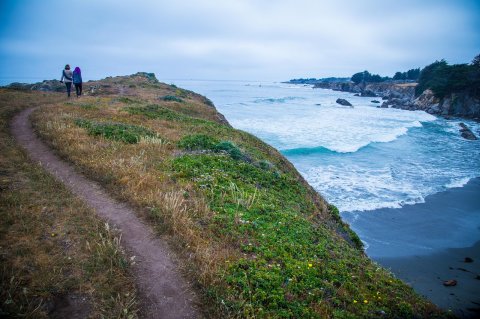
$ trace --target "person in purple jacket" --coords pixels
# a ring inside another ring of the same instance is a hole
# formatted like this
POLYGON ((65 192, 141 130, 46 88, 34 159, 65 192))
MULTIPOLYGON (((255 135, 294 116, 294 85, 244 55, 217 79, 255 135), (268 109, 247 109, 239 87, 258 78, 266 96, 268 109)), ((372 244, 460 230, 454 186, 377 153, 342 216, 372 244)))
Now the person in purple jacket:
POLYGON ((81 71, 79 67, 78 66, 74 69, 73 74, 73 82, 75 86, 77 99, 82 93, 82 80, 81 71))
POLYGON ((67 94, 69 98, 70 96, 72 81, 72 79, 73 75, 69 65, 68 63, 66 66, 65 64, 65 68, 62 72, 62 76, 60 82, 64 82, 66 86, 67 90, 67 94))

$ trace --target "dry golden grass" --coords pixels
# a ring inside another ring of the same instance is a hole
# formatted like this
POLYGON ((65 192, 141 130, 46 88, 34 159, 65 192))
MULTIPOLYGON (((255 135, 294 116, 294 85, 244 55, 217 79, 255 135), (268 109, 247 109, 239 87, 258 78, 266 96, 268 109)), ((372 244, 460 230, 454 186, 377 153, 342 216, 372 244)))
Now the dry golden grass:
POLYGON ((91 318, 135 318, 138 309, 134 284, 129 271, 129 259, 120 247, 120 239, 116 231, 110 229, 88 208, 80 201, 71 195, 63 186, 48 175, 38 166, 30 161, 14 142, 8 131, 9 122, 14 113, 28 106, 53 103, 63 99, 63 95, 0 90, 0 206, 0 316, 35 318, 44 318, 61 315, 68 316, 75 312, 80 313, 91 318), (64 306, 69 301, 70 306, 64 306))

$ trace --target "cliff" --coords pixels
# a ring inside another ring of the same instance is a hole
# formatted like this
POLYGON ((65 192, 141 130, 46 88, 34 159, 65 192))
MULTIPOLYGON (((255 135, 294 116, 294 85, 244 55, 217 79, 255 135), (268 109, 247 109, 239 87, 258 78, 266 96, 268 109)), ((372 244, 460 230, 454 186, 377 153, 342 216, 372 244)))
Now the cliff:
POLYGON ((88 95, 69 99, 62 93, 46 93, 33 90, 1 90, 3 103, 21 97, 24 102, 42 95, 43 106, 31 117, 35 130, 62 158, 74 164, 76 168, 99 183, 119 200, 128 202, 151 227, 176 250, 185 275, 193 282, 200 296, 206 317, 215 318, 401 318, 441 318, 449 316, 418 295, 408 286, 367 258, 362 249, 360 240, 340 218, 338 211, 309 186, 289 161, 276 150, 250 134, 232 128, 207 98, 190 91, 156 81, 154 77, 141 73, 130 76, 109 78, 86 83, 88 95))
POLYGON ((432 90, 426 90, 418 97, 415 96, 415 88, 418 83, 388 81, 379 83, 364 83, 356 84, 352 82, 316 83, 313 88, 331 89, 334 90, 354 93, 361 96, 374 97, 382 97, 384 101, 380 107, 390 107, 408 110, 421 110, 435 115, 457 117, 480 120, 480 99, 471 95, 467 92, 462 92, 452 93, 440 99, 434 96, 432 90))

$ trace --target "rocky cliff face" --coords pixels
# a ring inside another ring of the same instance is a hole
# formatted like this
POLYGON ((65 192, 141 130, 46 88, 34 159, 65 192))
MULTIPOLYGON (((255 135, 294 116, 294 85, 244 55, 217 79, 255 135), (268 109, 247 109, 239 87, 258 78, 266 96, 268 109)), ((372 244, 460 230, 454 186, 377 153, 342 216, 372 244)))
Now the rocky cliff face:
POLYGON ((356 84, 352 82, 337 82, 333 83, 318 83, 313 87, 355 93, 361 96, 366 96, 373 97, 380 96, 384 101, 382 105, 377 107, 390 107, 408 110, 422 110, 431 114, 443 116, 453 116, 480 120, 480 99, 472 96, 466 93, 454 93, 442 99, 436 98, 431 90, 426 90, 419 96, 415 98, 415 91, 416 83, 403 83, 393 82, 371 83, 356 84))
POLYGON ((319 83, 315 84, 314 88, 332 89, 332 90, 348 92, 354 93, 358 94, 362 96, 377 97, 377 96, 390 98, 411 98, 414 96, 416 83, 401 83, 393 82, 371 83, 364 83, 356 84, 352 82, 336 82, 332 83, 319 83))

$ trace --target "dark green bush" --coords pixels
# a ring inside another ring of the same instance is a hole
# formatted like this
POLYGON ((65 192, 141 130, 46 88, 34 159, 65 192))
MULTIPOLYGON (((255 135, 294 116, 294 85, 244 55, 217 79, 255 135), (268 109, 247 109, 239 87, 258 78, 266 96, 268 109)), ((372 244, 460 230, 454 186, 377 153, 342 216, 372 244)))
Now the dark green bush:
POLYGON ((78 126, 86 129, 90 135, 97 136, 102 136, 108 139, 120 141, 127 143, 132 144, 138 143, 142 137, 152 137, 157 135, 154 132, 146 128, 139 126, 120 123, 100 123, 83 119, 76 119, 74 123, 78 126))
POLYGON ((480 93, 478 88, 480 84, 480 67, 475 64, 475 60, 470 64, 462 64, 450 65, 445 60, 437 61, 427 66, 420 72, 419 83, 416 88, 416 96, 420 95, 425 89, 431 89, 437 98, 442 98, 453 93, 465 92, 478 97, 480 93))
POLYGON ((190 150, 214 150, 219 141, 212 137, 207 135, 201 134, 197 134, 193 135, 188 135, 183 138, 178 142, 178 146, 183 149, 190 150))
POLYGON ((130 114, 144 115, 152 119, 163 119, 167 120, 180 121, 190 118, 185 115, 179 113, 162 106, 155 104, 139 107, 130 107, 126 109, 130 114))
POLYGON ((222 141, 215 146, 215 150, 219 151, 223 151, 227 153, 234 159, 240 159, 244 156, 243 155, 241 151, 233 142, 227 141, 222 141))
POLYGON ((178 143, 178 147, 188 150, 207 150, 215 152, 224 152, 230 155, 230 157, 237 160, 245 157, 241 150, 234 143, 230 141, 220 141, 208 135, 200 134, 196 134, 194 135, 189 135, 182 138, 178 143))
POLYGON ((163 101, 170 101, 182 103, 184 102, 183 99, 180 98, 173 95, 167 95, 162 98, 163 101))

